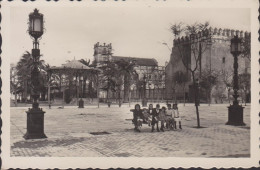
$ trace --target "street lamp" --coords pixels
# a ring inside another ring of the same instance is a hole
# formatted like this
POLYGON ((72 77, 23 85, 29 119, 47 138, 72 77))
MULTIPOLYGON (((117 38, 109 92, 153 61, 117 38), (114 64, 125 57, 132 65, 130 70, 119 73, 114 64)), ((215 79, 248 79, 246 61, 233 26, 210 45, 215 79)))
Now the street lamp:
POLYGON ((82 94, 81 92, 81 97, 79 101, 79 107, 77 108, 84 108, 84 101, 82 100, 83 92, 83 76, 80 76, 80 84, 81 90, 82 94))
POLYGON ((233 98, 234 96, 233 105, 228 106, 228 122, 226 123, 227 125, 244 126, 245 124, 243 121, 243 108, 245 107, 240 106, 238 100, 238 92, 239 88, 238 83, 238 57, 241 53, 241 40, 237 35, 232 38, 231 41, 231 52, 234 58, 234 63, 233 68, 234 66, 233 84, 233 92, 234 90, 233 98))
POLYGON ((33 43, 32 56, 33 60, 31 72, 31 80, 32 94, 31 94, 33 99, 32 108, 28 108, 30 109, 26 112, 27 114, 27 131, 25 135, 24 136, 25 139, 32 139, 47 138, 47 137, 44 133, 44 113, 45 113, 39 106, 38 100, 40 95, 39 92, 39 84, 40 86, 39 76, 40 72, 39 71, 39 64, 40 54, 39 43, 38 39, 42 36, 43 32, 43 14, 40 14, 38 10, 36 9, 35 8, 34 12, 29 14, 29 29, 28 31, 30 35, 33 39, 33 43))

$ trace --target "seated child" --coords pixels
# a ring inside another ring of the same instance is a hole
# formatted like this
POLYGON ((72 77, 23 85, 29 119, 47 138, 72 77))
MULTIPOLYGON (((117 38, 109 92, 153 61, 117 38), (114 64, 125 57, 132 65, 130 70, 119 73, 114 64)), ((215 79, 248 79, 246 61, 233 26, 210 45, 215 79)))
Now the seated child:
POLYGON ((160 112, 158 117, 160 122, 161 122, 161 127, 160 129, 163 133, 164 131, 164 123, 166 120, 166 107, 163 106, 160 112))
POLYGON ((140 132, 140 127, 142 126, 143 116, 142 111, 139 104, 137 104, 136 103, 135 108, 133 111, 133 120, 132 120, 135 126, 134 130, 138 132, 140 132))
POLYGON ((142 114, 143 112, 144 121, 148 123, 148 126, 150 126, 152 121, 152 117, 149 113, 147 109, 143 109, 143 110, 142 114))

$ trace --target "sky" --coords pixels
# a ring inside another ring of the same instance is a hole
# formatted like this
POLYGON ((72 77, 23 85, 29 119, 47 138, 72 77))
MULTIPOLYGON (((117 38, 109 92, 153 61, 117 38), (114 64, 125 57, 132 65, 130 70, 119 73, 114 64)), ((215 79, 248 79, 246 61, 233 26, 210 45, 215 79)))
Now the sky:
MULTIPOLYGON (((234 29, 246 31, 250 31, 250 10, 246 8, 242 9, 218 8, 204 9, 206 8, 175 8, 165 7, 161 8, 157 7, 120 7, 122 8, 114 7, 59 7, 55 6, 51 7, 37 7, 40 13, 44 14, 45 26, 45 31, 40 42, 40 50, 44 60, 52 66, 59 66, 68 60, 77 59, 88 59, 93 60, 94 46, 95 42, 106 43, 112 43, 113 53, 117 56, 125 56, 151 58, 155 58, 159 65, 165 65, 165 62, 170 60, 170 49, 162 43, 167 43, 170 48, 173 46, 173 36, 169 29, 171 25, 178 22, 182 22, 187 24, 202 23, 209 20, 211 27, 234 29)), ((32 47, 32 40, 27 32, 28 26, 28 14, 34 11, 34 7, 22 7, 12 7, 10 10, 10 27, 11 63, 17 63, 22 55, 26 51, 31 51, 32 47)))

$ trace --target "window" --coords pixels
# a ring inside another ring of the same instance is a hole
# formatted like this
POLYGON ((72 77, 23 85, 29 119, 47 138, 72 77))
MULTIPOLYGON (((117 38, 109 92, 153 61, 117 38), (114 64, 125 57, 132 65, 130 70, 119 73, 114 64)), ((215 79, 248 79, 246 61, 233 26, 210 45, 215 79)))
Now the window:
POLYGON ((222 58, 222 63, 225 64, 225 57, 222 58))

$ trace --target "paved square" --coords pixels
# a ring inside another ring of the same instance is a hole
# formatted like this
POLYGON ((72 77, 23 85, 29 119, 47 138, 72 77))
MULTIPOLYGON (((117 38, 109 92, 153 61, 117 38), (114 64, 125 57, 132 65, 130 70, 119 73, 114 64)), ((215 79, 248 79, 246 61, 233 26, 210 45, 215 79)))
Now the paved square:
POLYGON ((196 117, 194 104, 187 104, 184 108, 183 104, 179 104, 179 109, 183 118, 182 122, 183 126, 183 130, 159 132, 155 132, 151 133, 151 128, 144 124, 140 133, 133 131, 133 123, 128 119, 132 119, 132 114, 129 107, 125 104, 120 108, 114 105, 109 108, 103 105, 99 109, 95 106, 87 106, 83 109, 79 109, 75 106, 68 106, 61 110, 56 106, 51 109, 44 107, 45 115, 45 134, 49 137, 45 139, 24 140, 23 136, 26 132, 26 107, 11 107, 11 156, 22 157, 119 157, 250 157, 250 106, 246 106, 244 110, 244 121, 247 125, 244 127, 238 127, 226 125, 228 113, 227 104, 210 105, 203 104, 199 107, 200 113, 201 126, 206 128, 195 129, 196 123, 196 117), (109 132, 106 134, 93 135, 91 132, 109 132))

